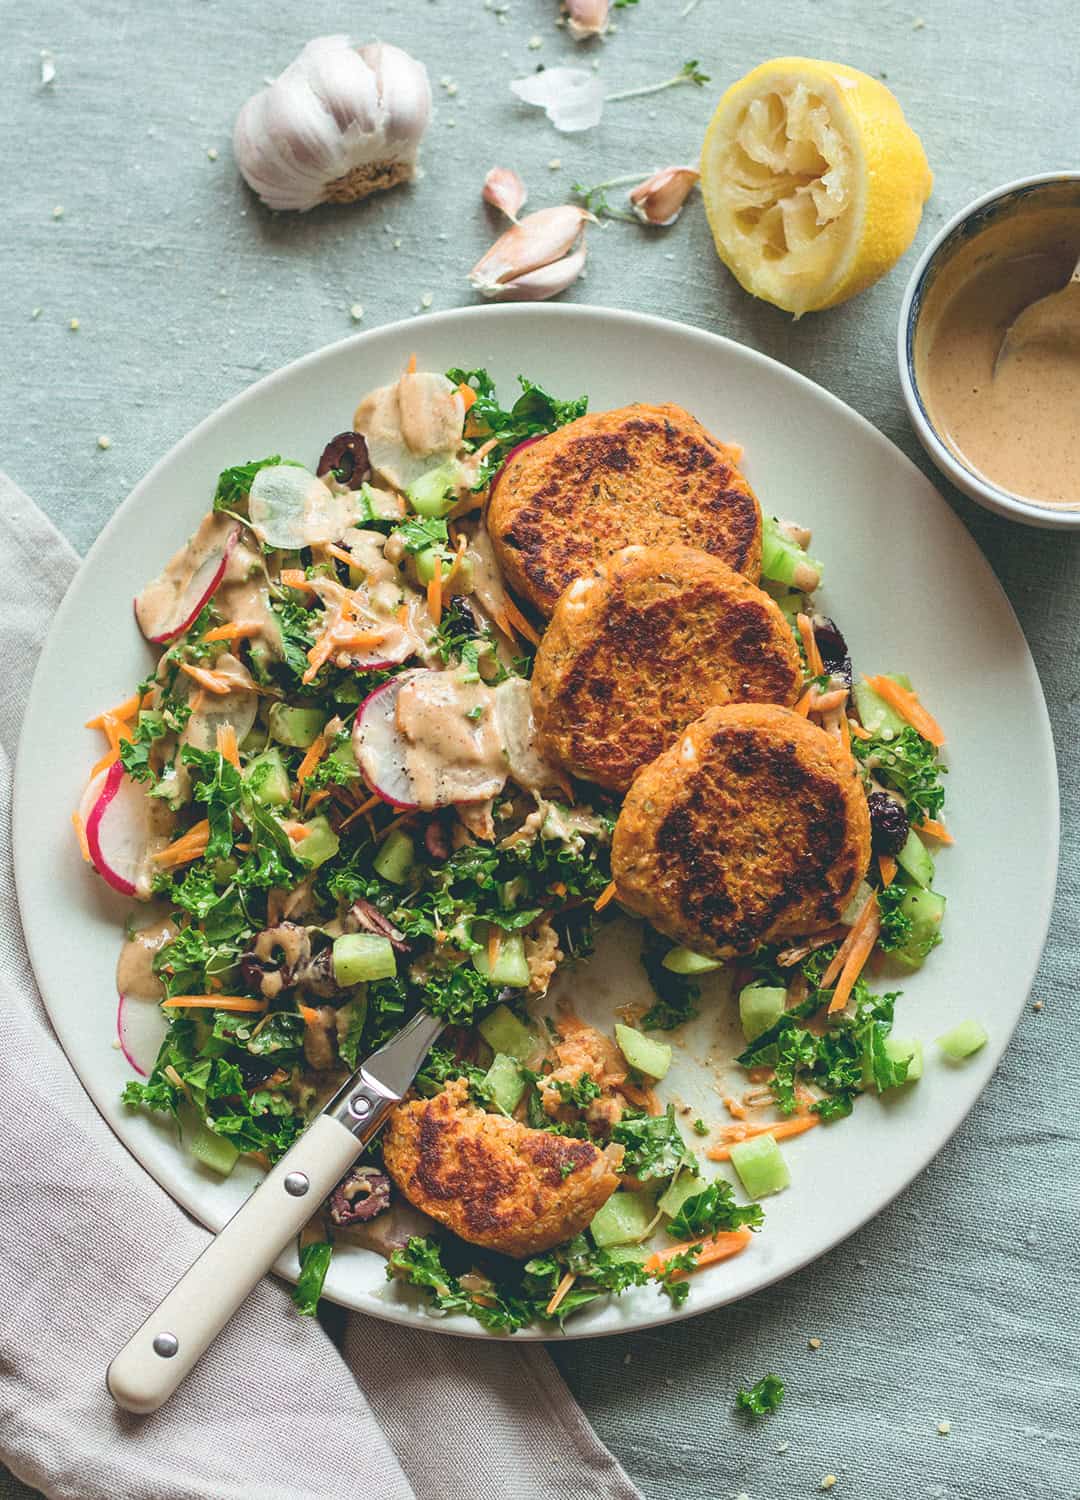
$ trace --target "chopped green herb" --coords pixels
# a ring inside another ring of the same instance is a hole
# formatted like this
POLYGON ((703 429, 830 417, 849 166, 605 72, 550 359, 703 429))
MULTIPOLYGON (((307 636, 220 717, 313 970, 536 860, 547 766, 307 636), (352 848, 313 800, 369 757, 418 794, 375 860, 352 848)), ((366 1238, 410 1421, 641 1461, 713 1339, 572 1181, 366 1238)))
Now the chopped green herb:
POLYGON ((736 1399, 737 1408, 745 1411, 755 1419, 774 1412, 782 1402, 785 1391, 783 1381, 775 1375, 768 1373, 748 1390, 739 1390, 736 1399))

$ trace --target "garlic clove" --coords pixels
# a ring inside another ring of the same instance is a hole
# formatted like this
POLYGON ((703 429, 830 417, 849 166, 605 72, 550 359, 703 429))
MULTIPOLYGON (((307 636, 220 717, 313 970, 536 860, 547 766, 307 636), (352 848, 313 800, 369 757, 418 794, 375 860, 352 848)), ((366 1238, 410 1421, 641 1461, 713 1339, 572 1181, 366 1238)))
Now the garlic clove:
POLYGON ((234 127, 234 153, 242 175, 259 197, 272 209, 306 211, 325 201, 351 201, 413 178, 420 140, 430 117, 431 93, 425 68, 404 51, 378 42, 355 49, 345 35, 314 38, 272 84, 245 102, 234 127))
POLYGON ((534 212, 501 236, 469 273, 470 283, 485 296, 494 296, 503 283, 519 279, 560 259, 574 249, 582 234, 585 222, 597 222, 592 214, 577 205, 562 205, 534 212))
POLYGON ((629 198, 633 211, 642 222, 659 227, 668 227, 676 221, 690 193, 701 175, 694 168, 673 166, 661 170, 630 191, 629 198))
POLYGON ((588 129, 600 122, 604 100, 604 85, 596 74, 589 69, 564 66, 558 66, 511 82, 510 87, 513 93, 524 102, 544 109, 549 119, 558 130, 569 133, 588 129))
POLYGON ((559 294, 575 281, 583 270, 586 262, 586 249, 584 241, 578 249, 556 261, 489 289, 481 288, 482 294, 492 300, 542 300, 559 294))
POLYGON ((527 190, 524 183, 517 173, 510 169, 495 167, 489 171, 485 179, 482 194, 483 200, 503 213, 515 223, 521 209, 527 200, 527 190))
POLYGON ((606 33, 609 21, 610 0, 566 0, 568 28, 573 37, 580 41, 606 33))

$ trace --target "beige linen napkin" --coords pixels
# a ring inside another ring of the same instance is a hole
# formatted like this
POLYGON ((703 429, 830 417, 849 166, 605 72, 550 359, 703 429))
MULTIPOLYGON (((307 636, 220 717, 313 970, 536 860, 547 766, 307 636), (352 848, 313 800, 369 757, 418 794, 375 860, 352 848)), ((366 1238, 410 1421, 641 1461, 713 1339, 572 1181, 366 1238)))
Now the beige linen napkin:
POLYGON ((641 1500, 638 1492, 592 1431, 543 1348, 505 1343, 483 1343, 412 1331, 351 1314, 341 1356, 317 1322, 297 1316, 281 1283, 267 1278, 165 1409, 143 1419, 116 1410, 102 1380, 109 1359, 203 1247, 207 1237, 154 1183, 98 1116, 51 1032, 28 962, 16 907, 10 861, 11 767, 33 662, 79 559, 32 502, 0 474, 0 545, 5 581, 0 633, 0 1190, 4 1205, 0 1272, 0 1457, 27 1483, 63 1500, 320 1500, 357 1495, 379 1500, 641 1500))

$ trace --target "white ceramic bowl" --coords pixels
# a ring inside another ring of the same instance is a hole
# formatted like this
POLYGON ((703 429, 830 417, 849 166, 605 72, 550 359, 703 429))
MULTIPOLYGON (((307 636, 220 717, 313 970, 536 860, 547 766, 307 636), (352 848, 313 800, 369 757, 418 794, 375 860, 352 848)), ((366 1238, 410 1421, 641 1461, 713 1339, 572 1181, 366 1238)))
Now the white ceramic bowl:
POLYGON ((952 218, 926 248, 909 281, 901 307, 898 332, 898 358, 901 387, 912 425, 923 447, 941 472, 958 488, 985 508, 1030 526, 1080 532, 1080 511, 1036 502, 999 487, 963 461, 940 437, 931 421, 919 389, 915 371, 915 340, 927 292, 935 277, 958 250, 1003 214, 1019 213, 1044 205, 1051 196, 1060 205, 1062 192, 1072 197, 1080 210, 1080 172, 1070 171, 1043 174, 1013 181, 983 195, 952 218))

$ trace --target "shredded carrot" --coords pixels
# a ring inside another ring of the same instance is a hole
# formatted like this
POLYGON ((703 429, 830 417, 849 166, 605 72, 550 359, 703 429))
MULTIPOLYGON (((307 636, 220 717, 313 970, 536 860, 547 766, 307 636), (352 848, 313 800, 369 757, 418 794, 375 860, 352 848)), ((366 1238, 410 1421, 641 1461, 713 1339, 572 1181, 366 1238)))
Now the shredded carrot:
POLYGON ((112 750, 118 755, 121 743, 130 740, 131 725, 107 713, 104 717, 103 729, 112 750))
POLYGON ((165 848, 155 853, 151 857, 155 863, 167 868, 179 864, 188 862, 199 857, 204 853, 209 842, 210 830, 208 820, 202 820, 196 824, 183 835, 165 848))
POLYGON ((394 819, 378 832, 376 841, 381 843, 393 830, 413 820, 417 814, 417 810, 411 810, 403 813, 394 819))
POLYGON ((883 885, 887 888, 894 880, 897 870, 897 862, 894 856, 882 853, 878 857, 878 863, 883 885))
POLYGON ((794 712, 804 717, 808 717, 816 695, 816 688, 811 685, 802 695, 794 707, 794 712))
POLYGON ((308 797, 306 805, 308 810, 312 810, 326 800, 331 796, 331 792, 329 788, 323 787, 315 791, 308 797))
POLYGON ((305 781, 312 773, 322 758, 327 748, 327 741, 324 733, 320 733, 308 748, 297 770, 296 777, 298 785, 302 788, 305 781))
POLYGON ((467 539, 464 534, 459 534, 455 541, 455 553, 449 570, 444 580, 444 589, 448 589, 455 579, 461 568, 467 547, 467 539))
POLYGON ((440 623, 442 611, 442 557, 435 556, 433 575, 427 587, 427 603, 428 611, 435 625, 440 623))
POLYGON ((309 665, 302 676, 301 681, 306 684, 313 680, 319 670, 335 649, 335 643, 328 629, 307 653, 309 665))
POLYGON ((741 1122, 723 1129, 724 1143, 708 1148, 705 1154, 710 1160, 721 1161, 730 1160, 731 1145, 750 1138, 768 1134, 779 1140, 800 1135, 820 1124, 820 1115, 808 1114, 780 1121, 759 1123, 741 1122))
POLYGON ((550 888, 553 894, 561 899, 565 897, 567 893, 567 887, 562 881, 557 881, 552 884, 550 888))
POLYGON ((291 588, 298 589, 310 589, 312 586, 303 569, 282 569, 280 576, 281 583, 291 588))
POLYGON ((463 400, 466 412, 468 412, 477 400, 477 393, 471 386, 464 382, 458 385, 457 389, 463 400))
POLYGON ((828 1008, 830 1014, 843 1009, 849 998, 854 985, 874 948, 880 932, 881 922, 876 895, 872 895, 863 911, 868 914, 863 922, 864 913, 860 913, 859 931, 845 960, 828 1008))
POLYGON ((934 746, 939 747, 945 743, 945 732, 921 703, 917 695, 884 675, 864 676, 864 680, 870 688, 934 746))
POLYGON ((298 1010, 305 1024, 315 1024, 319 1019, 319 1014, 317 1009, 298 1001, 298 1010))
POLYGON ((78 810, 71 813, 71 819, 84 861, 88 863, 92 862, 83 820, 78 810))
POLYGON ((852 948, 861 932, 870 919, 871 910, 877 906, 876 898, 872 894, 861 909, 855 921, 837 952, 827 967, 820 982, 820 988, 824 989, 829 988, 840 973, 852 948))
POLYGON ((91 780, 101 772, 109 767, 119 759, 119 752, 111 747, 102 758, 91 767, 90 778, 91 780))
POLYGON ((94 717, 86 722, 85 727, 90 728, 104 728, 106 718, 124 721, 132 719, 140 709, 141 695, 137 693, 123 703, 94 717))
POLYGON ((415 353, 410 355, 406 368, 406 373, 411 374, 415 374, 417 370, 417 357, 415 353))
POLYGON ((532 625, 524 616, 512 600, 507 595, 505 610, 506 618, 516 633, 535 646, 539 644, 540 636, 532 625))
POLYGON ((303 823, 291 820, 282 820, 282 826, 289 838, 295 842, 302 842, 311 836, 312 830, 303 823))
POLYGON ((224 759, 238 769, 240 765, 239 749, 235 729, 230 723, 217 728, 216 735, 216 746, 218 751, 224 759))
POLYGON ((872 733, 853 720, 849 719, 847 721, 850 732, 854 737, 862 741, 867 741, 873 738, 872 733))
POLYGON ((841 712, 839 720, 839 727, 840 739, 842 744, 850 756, 851 753, 851 734, 850 723, 848 718, 846 712, 841 712))
POLYGON ((376 795, 372 795, 365 802, 358 806, 343 821, 340 827, 345 828, 357 817, 368 814, 371 810, 380 804, 383 799, 376 795))
MULTIPOLYGON (((724 1260, 738 1254, 748 1246, 753 1238, 752 1232, 746 1228, 732 1231, 722 1231, 701 1240, 682 1243, 654 1252, 644 1263, 645 1270, 651 1274, 662 1272, 667 1264, 675 1258, 690 1251, 697 1243, 702 1246, 694 1266, 695 1270, 710 1264, 724 1260)), ((689 1273, 680 1270, 673 1273, 675 1279, 682 1279, 689 1273)))
POLYGON ((327 543, 324 550, 331 556, 350 567, 357 567, 356 559, 352 557, 350 553, 334 544, 327 543))
POLYGON ((260 1000, 247 997, 208 994, 206 995, 182 995, 169 998, 162 1002, 163 1008, 214 1008, 234 1012, 261 1013, 267 1009, 268 1002, 264 999, 260 1000))
MULTIPOLYGON (((552 1316, 572 1287, 576 1278, 576 1273, 568 1270, 561 1279, 545 1310, 546 1314, 552 1316)), ((466 386, 460 389, 467 389, 466 386)))
POLYGON ((598 911, 602 910, 614 899, 616 892, 615 882, 611 881, 599 895, 594 904, 594 910, 598 911))
POLYGON ((262 628, 261 624, 256 621, 241 622, 225 623, 206 633, 202 638, 203 642, 235 641, 259 634, 262 628))
POLYGON ((496 926, 490 923, 487 939, 487 958, 489 974, 494 971, 501 947, 501 930, 496 926))
POLYGON ((747 1117, 747 1109, 737 1100, 731 1096, 727 1096, 722 1101, 732 1118, 738 1120, 745 1120, 747 1117))
POLYGON ((825 674, 824 664, 816 640, 816 635, 812 621, 805 613, 799 612, 796 617, 796 622, 803 641, 808 666, 811 676, 819 677, 825 674))
POLYGON ((953 837, 947 828, 939 820, 926 818, 914 826, 918 833, 928 835, 947 845, 952 845, 954 841, 953 837))
POLYGON ((232 690, 232 684, 228 678, 214 671, 187 663, 180 663, 180 669, 207 691, 218 696, 228 695, 232 690))

